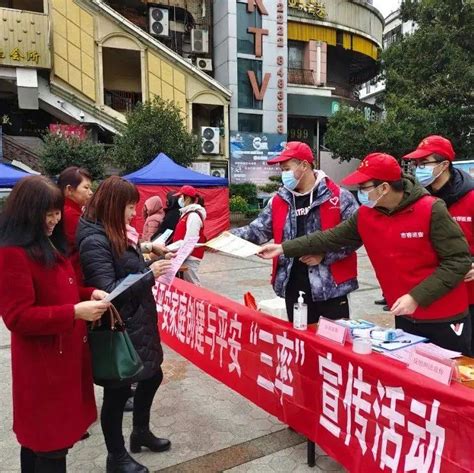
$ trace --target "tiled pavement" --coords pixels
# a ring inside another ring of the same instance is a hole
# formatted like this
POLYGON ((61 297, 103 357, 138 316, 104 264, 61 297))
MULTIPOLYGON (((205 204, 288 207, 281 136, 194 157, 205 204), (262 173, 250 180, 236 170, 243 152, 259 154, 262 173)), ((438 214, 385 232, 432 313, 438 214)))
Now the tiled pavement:
MULTIPOLYGON (((151 413, 154 433, 171 438, 174 447, 168 452, 157 454, 147 452, 136 455, 137 459, 147 465, 151 471, 182 472, 276 472, 305 471, 317 473, 325 471, 343 471, 338 464, 328 457, 318 448, 316 468, 309 468, 306 464, 306 440, 287 428, 277 420, 218 382, 170 350, 166 349, 164 366, 165 380, 159 390, 151 413)), ((270 271, 270 263, 254 258, 245 260, 228 257, 220 254, 207 254, 201 268, 203 284, 210 289, 240 301, 244 292, 250 290, 257 299, 270 298, 274 296, 268 283, 270 271)), ((11 389, 9 335, 4 325, 0 323, 0 451, 0 473, 19 472, 19 448, 11 431, 11 389)), ((375 320, 382 325, 391 325, 390 317, 380 313, 380 307, 374 305, 373 300, 381 296, 366 256, 362 254, 359 260, 359 277, 361 288, 351 298, 352 316, 375 320)), ((74 473, 97 473, 105 471, 105 448, 99 425, 95 424, 91 429, 91 437, 75 446, 68 457, 68 471, 74 473)), ((125 414, 124 431, 127 436, 131 428, 131 414, 125 414)), ((99 407, 101 402, 101 388, 96 388, 96 394, 99 407)))

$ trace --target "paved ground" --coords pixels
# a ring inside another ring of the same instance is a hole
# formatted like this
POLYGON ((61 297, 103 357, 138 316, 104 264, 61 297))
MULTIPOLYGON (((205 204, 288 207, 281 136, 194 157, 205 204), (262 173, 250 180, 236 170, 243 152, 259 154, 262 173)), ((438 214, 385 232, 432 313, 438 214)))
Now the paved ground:
MULTIPOLYGON (((153 430, 156 434, 170 438, 173 444, 172 450, 162 454, 142 453, 136 457, 153 471, 180 472, 279 472, 306 471, 316 473, 326 471, 343 471, 339 465, 328 457, 319 448, 316 469, 308 468, 306 464, 305 439, 287 428, 277 420, 226 387, 218 383, 181 357, 170 350, 166 349, 164 366, 165 380, 155 399, 152 415, 153 430)), ((243 293, 250 290, 258 300, 275 297, 269 284, 270 264, 255 257, 245 260, 225 256, 221 254, 207 254, 201 268, 204 286, 241 302, 243 293)), ((19 472, 19 448, 11 429, 12 421, 9 334, 0 321, 0 473, 19 472)), ((380 312, 380 307, 373 304, 374 300, 380 298, 380 291, 366 256, 362 253, 359 262, 360 290, 351 296, 352 317, 360 317, 373 320, 382 325, 391 325, 391 317, 380 312)), ((68 458, 69 471, 73 473, 97 473, 105 471, 105 448, 99 425, 95 424, 91 430, 91 438, 75 446, 68 458)), ((128 436, 131 426, 131 415, 125 414, 124 431, 128 436)), ((100 407, 102 394, 101 389, 96 388, 97 401, 100 407)))

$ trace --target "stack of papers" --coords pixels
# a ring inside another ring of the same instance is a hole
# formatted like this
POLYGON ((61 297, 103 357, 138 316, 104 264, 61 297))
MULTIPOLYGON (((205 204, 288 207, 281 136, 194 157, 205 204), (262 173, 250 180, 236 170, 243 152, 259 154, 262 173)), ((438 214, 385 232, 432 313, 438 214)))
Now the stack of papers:
POLYGON ((406 333, 403 334, 392 341, 386 341, 371 339, 372 343, 372 347, 374 351, 382 352, 389 351, 393 351, 427 341, 427 338, 414 335, 406 333))
MULTIPOLYGON (((458 352, 445 349, 431 343, 425 343, 419 348, 422 348, 423 352, 431 355, 437 358, 446 359, 451 359, 459 357, 462 355, 461 352, 458 352)), ((400 349, 393 351, 384 351, 383 353, 384 355, 397 360, 405 364, 409 364, 412 352, 415 350, 416 346, 412 344, 400 349)))
POLYGON ((474 379, 474 365, 462 365, 458 367, 460 377, 460 381, 465 382, 473 381, 474 379))

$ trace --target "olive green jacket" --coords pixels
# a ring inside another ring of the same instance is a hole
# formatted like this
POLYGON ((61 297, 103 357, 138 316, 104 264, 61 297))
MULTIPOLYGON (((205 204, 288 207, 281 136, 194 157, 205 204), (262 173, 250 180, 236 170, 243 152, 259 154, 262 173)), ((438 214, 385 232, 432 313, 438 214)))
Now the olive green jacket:
MULTIPOLYGON (((425 307, 444 295, 460 283, 471 268, 471 256, 467 242, 461 229, 450 215, 443 201, 438 200, 433 204, 430 234, 431 241, 440 261, 437 269, 428 277, 411 290, 410 294, 420 306, 425 307)), ((342 247, 350 247, 357 248, 364 244, 359 234, 357 221, 358 211, 347 220, 330 230, 315 232, 299 238, 283 243, 284 254, 288 257, 299 257, 311 254, 323 254, 328 251, 336 251, 342 247)), ((391 211, 381 207, 376 207, 377 210, 387 215, 395 214, 429 193, 409 176, 404 176, 404 196, 399 206, 391 211)))

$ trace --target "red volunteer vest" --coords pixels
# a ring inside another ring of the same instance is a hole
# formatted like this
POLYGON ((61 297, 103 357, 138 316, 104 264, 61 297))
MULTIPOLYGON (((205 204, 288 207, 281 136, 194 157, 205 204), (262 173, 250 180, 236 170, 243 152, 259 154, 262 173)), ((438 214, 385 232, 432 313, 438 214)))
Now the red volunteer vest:
MULTIPOLYGON (((178 240, 183 240, 186 234, 186 228, 188 216, 193 212, 188 212, 183 216, 179 220, 174 231, 173 238, 173 242, 180 241, 178 240)), ((199 247, 194 249, 190 256, 200 259, 204 258, 204 254, 205 248, 204 247, 199 247)), ((198 243, 203 243, 207 240, 204 235, 204 225, 200 228, 200 233, 198 243)), ((198 211, 193 213, 195 213, 202 219, 202 218, 198 211)))
MULTIPOLYGON (((439 265, 439 260, 430 240, 430 228, 433 203, 438 200, 430 196, 425 196, 400 212, 389 216, 370 208, 362 206, 359 210, 358 217, 358 231, 365 246, 388 305, 392 306, 397 299, 407 293, 433 273, 439 265)), ((416 320, 432 320, 445 319, 466 311, 468 306, 466 285, 461 283, 444 296, 436 300, 429 307, 419 307, 410 317, 416 320)))
MULTIPOLYGON (((455 220, 460 226, 463 231, 469 245, 471 255, 474 255, 474 233, 473 229, 474 207, 474 190, 471 190, 460 199, 449 207, 448 210, 455 220)), ((470 305, 474 304, 474 282, 470 282, 466 283, 468 292, 469 303, 470 305)))
MULTIPOLYGON (((332 195, 332 197, 320 205, 321 228, 323 231, 337 226, 341 221, 340 194, 340 188, 328 178, 325 178, 326 184, 332 195)), ((287 202, 277 194, 273 197, 272 204, 272 219, 273 235, 275 243, 280 244, 283 240, 283 233, 289 210, 289 206, 287 202)), ((338 285, 357 277, 357 257, 355 252, 345 258, 329 266, 334 282, 338 285)), ((273 258, 272 285, 275 281, 278 263, 278 258, 273 258)))

